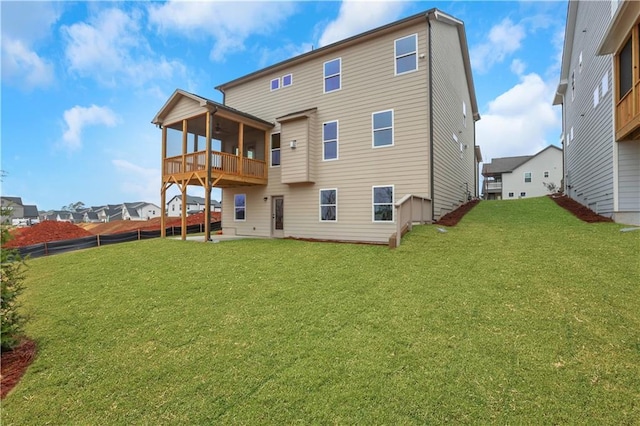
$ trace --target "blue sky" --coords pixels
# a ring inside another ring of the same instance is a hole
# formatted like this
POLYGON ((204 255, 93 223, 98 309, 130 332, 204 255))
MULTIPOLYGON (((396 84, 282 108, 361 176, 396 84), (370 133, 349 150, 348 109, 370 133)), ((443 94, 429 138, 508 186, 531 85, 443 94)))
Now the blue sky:
MULTIPOLYGON (((306 51, 434 7, 465 22, 481 119, 477 124, 477 141, 487 162, 493 157, 533 154, 550 144, 558 145, 561 132, 560 109, 551 105, 558 81, 567 6, 566 1, 500 2, 463 1, 433 2, 283 2, 1 2, 2 77, 1 84, 1 167, 7 174, 2 181, 2 195, 22 197, 26 204, 37 204, 40 210, 56 209, 79 200, 90 206, 141 200, 160 203, 160 131, 149 122, 177 87, 221 102, 222 98, 215 86, 306 51)), ((199 188, 190 190, 191 195, 203 195, 199 188)))

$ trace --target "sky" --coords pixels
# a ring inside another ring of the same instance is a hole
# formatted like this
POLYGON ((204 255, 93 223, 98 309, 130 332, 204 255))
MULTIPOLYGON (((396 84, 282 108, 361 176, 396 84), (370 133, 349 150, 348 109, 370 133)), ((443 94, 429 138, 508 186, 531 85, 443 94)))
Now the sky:
MULTIPOLYGON (((36 204, 40 210, 58 209, 79 200, 88 206, 138 201, 160 203, 161 131, 150 122, 177 87, 222 103, 222 95, 213 87, 310 50, 435 7, 465 22, 480 118, 476 125, 476 142, 486 163, 496 157, 532 155, 551 144, 559 145, 561 130, 561 108, 551 105, 558 84, 567 7, 567 1, 421 1, 342 1, 187 2, 179 1, 156 2, 63 2, 1 1, 0 6, 1 39, 0 148, 3 196, 21 196, 24 204, 36 204)), ((202 188, 189 187, 190 195, 203 196, 202 188)), ((166 200, 178 192, 174 184, 166 200)), ((220 199, 220 192, 214 189, 213 198, 220 199)))

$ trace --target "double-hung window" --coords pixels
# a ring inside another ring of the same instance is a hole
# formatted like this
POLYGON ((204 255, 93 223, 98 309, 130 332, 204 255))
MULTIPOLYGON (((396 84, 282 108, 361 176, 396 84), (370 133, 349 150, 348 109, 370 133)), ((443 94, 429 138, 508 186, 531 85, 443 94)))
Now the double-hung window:
POLYGON ((393 222, 393 212, 394 208, 393 204, 394 196, 394 186, 374 186, 372 191, 373 205, 373 222, 393 222))
POLYGON ((236 194, 234 197, 234 221, 245 221, 246 217, 246 194, 236 194))
POLYGON ((393 110, 388 110, 386 111, 376 112, 372 114, 373 143, 373 147, 393 146, 394 143, 393 126, 393 110))
POLYGON ((331 121, 323 124, 323 160, 334 160, 338 159, 338 121, 331 121))
POLYGON ((281 142, 280 137, 280 133, 275 133, 271 135, 271 166, 274 167, 280 166, 280 146, 281 142))
POLYGON ((417 62, 417 34, 412 35, 395 40, 395 74, 397 75, 417 70, 418 65, 417 62))
POLYGON ((524 175, 524 181, 525 183, 529 183, 532 182, 532 173, 530 172, 525 172, 524 175))
POLYGON ((337 221, 337 189, 321 189, 319 193, 320 197, 319 206, 320 204, 320 221, 337 221))
POLYGON ((341 88, 341 58, 337 58, 330 61, 324 62, 324 93, 326 93, 338 90, 341 88))

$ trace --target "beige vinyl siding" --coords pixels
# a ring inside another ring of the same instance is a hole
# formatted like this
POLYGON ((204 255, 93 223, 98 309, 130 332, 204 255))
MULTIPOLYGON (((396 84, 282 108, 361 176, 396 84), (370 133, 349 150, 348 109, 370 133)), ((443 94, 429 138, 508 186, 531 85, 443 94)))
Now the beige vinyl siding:
POLYGON ((310 118, 306 117, 286 122, 281 124, 281 179, 282 183, 300 183, 313 182, 310 175, 309 169, 310 157, 310 143, 318 143, 315 141, 311 141, 309 137, 309 127, 312 123, 310 118), (291 144, 295 140, 296 147, 292 149, 291 144))
POLYGON ((223 228, 235 226, 238 232, 250 235, 270 235, 270 202, 263 202, 265 196, 284 195, 284 236, 311 238, 386 242, 395 229, 394 223, 374 223, 372 219, 372 186, 394 185, 396 202, 406 194, 429 196, 429 155, 428 66, 427 59, 418 59, 418 71, 395 76, 394 39, 418 33, 418 54, 428 54, 425 22, 416 24, 308 61, 229 89, 226 93, 226 104, 269 121, 300 111, 317 108, 313 124, 309 126, 309 172, 315 175, 314 184, 283 184, 288 180, 285 163, 289 142, 285 134, 286 123, 282 124, 282 167, 270 169, 269 183, 266 187, 225 189, 223 193, 224 206, 232 204, 233 193, 247 193, 247 221, 243 226, 229 222, 230 213, 226 208, 223 214, 223 228), (390 109, 394 110, 394 147, 372 148, 372 113, 390 109), (339 120, 339 159, 335 161, 322 161, 321 123, 339 120), (338 222, 320 222, 319 217, 319 188, 338 188, 338 222), (341 90, 323 94, 323 62, 338 57, 342 59, 341 90), (270 92, 269 80, 292 72, 294 82, 293 86, 270 92))
POLYGON ((178 122, 184 119, 192 118, 200 113, 206 113, 206 109, 201 106, 198 101, 184 97, 182 97, 171 110, 167 116, 163 119, 164 125, 169 125, 173 123, 178 122))
POLYGON ((467 188, 473 195, 474 189, 474 136, 475 128, 471 106, 471 101, 463 64, 461 47, 456 27, 433 20, 432 25, 433 49, 433 71, 434 145, 434 199, 434 220, 453 210, 467 199, 465 193, 467 188), (465 127, 463 123, 463 101, 466 105, 467 117, 465 127), (461 159, 460 143, 468 147, 462 151, 461 159), (454 134, 459 141, 453 140, 454 134))

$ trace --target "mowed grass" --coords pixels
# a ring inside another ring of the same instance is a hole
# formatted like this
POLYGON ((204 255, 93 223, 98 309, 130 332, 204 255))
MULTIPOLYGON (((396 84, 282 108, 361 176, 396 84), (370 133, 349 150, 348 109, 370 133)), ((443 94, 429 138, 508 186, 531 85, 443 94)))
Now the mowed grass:
POLYGON ((23 307, 32 316, 26 332, 38 342, 38 356, 18 386, 2 403, 2 424, 361 424, 486 423, 515 424, 639 424, 640 411, 640 232, 619 232, 624 226, 610 223, 584 224, 546 198, 511 201, 482 201, 457 226, 442 234, 435 225, 414 227, 396 251, 378 246, 300 242, 291 240, 245 240, 211 244, 155 239, 30 260, 23 307))

